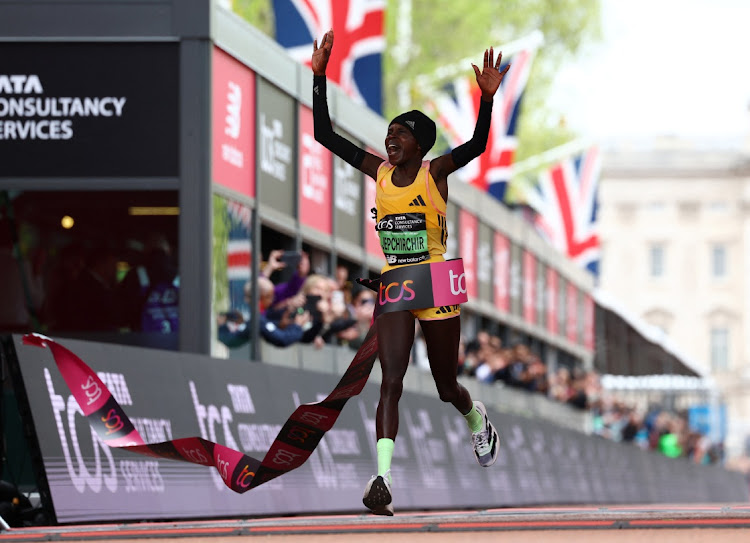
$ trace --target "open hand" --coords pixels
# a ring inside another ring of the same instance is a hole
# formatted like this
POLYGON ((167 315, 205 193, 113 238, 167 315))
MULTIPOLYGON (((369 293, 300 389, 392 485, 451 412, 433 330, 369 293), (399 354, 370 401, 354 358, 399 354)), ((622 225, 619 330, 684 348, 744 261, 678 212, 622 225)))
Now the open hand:
POLYGON ((485 50, 483 68, 481 72, 477 66, 472 64, 476 77, 477 84, 482 92, 482 97, 487 101, 491 101, 494 96, 510 66, 510 63, 500 72, 500 68, 502 56, 502 52, 499 52, 496 63, 494 60, 494 52, 491 46, 489 50, 485 50))
POLYGON ((311 62, 311 67, 313 71, 314 75, 325 75, 327 64, 329 60, 333 45, 334 36, 333 35, 333 30, 330 30, 325 33, 321 41, 320 47, 318 47, 317 39, 314 40, 314 49, 311 62))
POLYGON ((284 263, 279 260, 284 251, 282 250, 272 250, 269 254, 268 260, 263 266, 260 273, 266 277, 270 278, 273 273, 277 270, 282 269, 286 266, 284 263))

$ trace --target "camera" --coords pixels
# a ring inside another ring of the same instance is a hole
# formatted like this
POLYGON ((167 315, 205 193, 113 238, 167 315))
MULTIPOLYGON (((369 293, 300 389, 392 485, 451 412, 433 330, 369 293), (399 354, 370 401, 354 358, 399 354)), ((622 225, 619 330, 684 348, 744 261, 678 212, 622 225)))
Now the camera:
POLYGON ((279 261, 285 264, 287 268, 294 269, 298 266, 301 259, 301 253, 297 251, 284 251, 282 255, 279 257, 279 261))

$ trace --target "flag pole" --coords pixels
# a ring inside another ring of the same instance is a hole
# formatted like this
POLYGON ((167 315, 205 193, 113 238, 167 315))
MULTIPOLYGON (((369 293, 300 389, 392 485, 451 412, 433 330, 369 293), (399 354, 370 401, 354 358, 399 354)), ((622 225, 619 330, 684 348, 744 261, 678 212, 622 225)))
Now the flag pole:
POLYGON ((398 5, 396 43, 392 51, 392 56, 399 67, 405 66, 409 61, 411 57, 413 49, 412 28, 412 0, 401 0, 398 5))
MULTIPOLYGON (((467 66, 477 62, 476 55, 472 55, 460 60, 452 64, 442 66, 429 75, 420 75, 415 78, 415 83, 420 86, 430 87, 437 81, 441 81, 467 73, 467 66)), ((525 49, 535 49, 542 45, 544 41, 544 36, 541 31, 536 30, 528 35, 497 47, 503 54, 506 58, 525 49)))
POLYGON ((584 150, 592 145, 591 141, 585 138, 579 138, 548 150, 511 165, 510 179, 516 176, 527 172, 548 164, 559 161, 569 156, 584 150))
MULTIPOLYGON (((477 62, 476 55, 464 58, 454 63, 439 68, 430 74, 417 75, 412 81, 403 82, 398 85, 397 92, 400 110, 409 107, 411 91, 415 88, 428 93, 434 91, 435 85, 446 80, 462 75, 466 75, 468 66, 477 62)), ((497 47, 503 54, 507 58, 525 49, 536 49, 544 43, 544 36, 541 31, 536 30, 525 36, 497 47)))
MULTIPOLYGON (((413 49, 412 28, 412 0, 402 0, 398 6, 397 39, 392 55, 397 65, 402 69, 410 60, 413 49)), ((400 109, 407 109, 409 102, 409 83, 402 82, 397 85, 396 92, 400 109)))

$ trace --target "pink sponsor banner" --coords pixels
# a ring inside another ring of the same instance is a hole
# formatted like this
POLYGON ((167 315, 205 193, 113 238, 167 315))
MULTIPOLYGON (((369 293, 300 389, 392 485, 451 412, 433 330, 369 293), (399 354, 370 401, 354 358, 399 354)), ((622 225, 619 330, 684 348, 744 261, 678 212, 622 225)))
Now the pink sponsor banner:
POLYGON ((552 334, 558 334, 559 331, 558 326, 558 274, 553 268, 549 267, 547 269, 547 288, 546 295, 547 299, 546 310, 546 324, 548 331, 552 334))
POLYGON ((493 281, 494 305, 503 312, 510 312, 510 298, 509 294, 510 280, 510 243, 507 237, 498 232, 494 232, 493 249, 493 281))
POLYGON ((219 48, 214 47, 212 57, 212 181, 250 197, 255 197, 255 73, 219 48))
POLYGON ((593 351, 595 347, 595 305, 592 296, 586 293, 583 298, 584 307, 583 308, 583 342, 585 348, 593 351))
POLYGON ((298 184, 299 190, 299 218, 301 223, 329 235, 332 233, 332 154, 314 139, 313 114, 310 108, 300 105, 299 110, 299 164, 298 184))
POLYGON ((523 250, 523 315, 525 322, 535 325, 536 319, 536 259, 533 253, 527 250, 523 250))
POLYGON ((460 255, 464 265, 467 293, 469 297, 476 298, 477 294, 477 257, 478 235, 478 220, 476 216, 464 209, 459 209, 459 235, 460 239, 459 246, 460 255))
POLYGON ((360 280, 360 283, 378 292, 374 315, 376 319, 382 314, 394 311, 409 310, 462 304, 468 300, 464 268, 461 258, 447 261, 395 267, 387 271, 376 281, 360 280))
POLYGON ((577 290, 574 284, 567 282, 566 299, 566 312, 567 316, 566 321, 566 336, 569 341, 577 343, 578 341, 577 333, 578 329, 577 325, 578 309, 578 299, 577 290))
MULTIPOLYGON (((376 206, 376 185, 374 180, 369 177, 365 176, 364 185, 365 185, 364 194, 364 226, 365 248, 367 253, 379 257, 384 258, 380 244, 380 240, 376 230, 375 231, 376 222, 371 209, 376 206)), ((368 152, 379 156, 380 154, 371 148, 367 148, 368 152)))

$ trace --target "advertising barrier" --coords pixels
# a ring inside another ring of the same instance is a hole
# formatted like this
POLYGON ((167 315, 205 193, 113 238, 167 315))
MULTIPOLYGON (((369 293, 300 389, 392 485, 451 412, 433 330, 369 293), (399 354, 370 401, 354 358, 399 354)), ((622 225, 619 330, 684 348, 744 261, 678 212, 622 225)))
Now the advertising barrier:
MULTIPOLYGON (((29 412, 26 428, 35 434, 53 510, 59 523, 102 521, 250 516, 321 512, 362 511, 361 492, 376 466, 374 422, 379 387, 368 382, 361 394, 350 401, 305 465, 242 495, 228 489, 215 469, 138 455, 104 445, 94 433, 56 367, 50 351, 23 344, 19 335, 4 344, 19 397, 28 403, 21 412, 29 412)), ((501 451, 496 465, 486 470, 478 466, 473 457, 468 427, 459 413, 436 398, 406 392, 400 405, 401 425, 393 460, 395 510, 563 504, 748 501, 748 490, 743 480, 717 466, 699 466, 556 427, 551 424, 489 410, 501 436, 501 451)), ((58 341, 91 366, 127 413, 140 435, 149 443, 197 435, 254 456, 265 454, 290 413, 301 404, 323 399, 338 381, 330 375, 236 360, 222 360, 196 355, 63 339, 58 341)))

